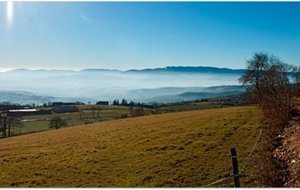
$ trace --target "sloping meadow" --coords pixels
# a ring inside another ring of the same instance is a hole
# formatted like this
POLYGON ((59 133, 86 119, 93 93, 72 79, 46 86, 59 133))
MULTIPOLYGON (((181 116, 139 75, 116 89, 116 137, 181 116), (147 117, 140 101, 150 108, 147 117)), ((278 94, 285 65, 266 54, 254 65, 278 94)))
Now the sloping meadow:
MULTIPOLYGON (((249 106, 247 107, 236 107, 172 113, 123 119, 49 131, 8 138, 0 140, 0 186, 41 187, 153 187, 200 187, 230 174, 231 168, 230 147, 236 147, 241 167, 256 140, 263 117, 257 107, 249 106)), ((241 186, 254 186, 254 177, 249 175, 255 166, 246 166, 246 174, 241 179, 241 186)), ((214 186, 231 186, 233 179, 229 181, 214 186)))

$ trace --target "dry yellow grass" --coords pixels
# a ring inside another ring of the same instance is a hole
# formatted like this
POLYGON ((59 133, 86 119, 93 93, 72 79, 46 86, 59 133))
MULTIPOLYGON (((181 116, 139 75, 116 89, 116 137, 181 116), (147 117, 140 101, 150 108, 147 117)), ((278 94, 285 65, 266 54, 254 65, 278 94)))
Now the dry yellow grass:
MULTIPOLYGON (((212 180, 223 176, 225 171, 231 170, 231 162, 228 150, 232 147, 236 147, 238 152, 241 166, 256 139, 262 117, 260 113, 256 107, 234 107, 225 108, 162 114, 104 122, 20 136, 0 140, 0 186, 21 186, 25 187, 33 186, 70 187, 86 186, 93 187, 107 187, 178 186, 192 187, 204 185, 212 180)), ((250 179, 242 180, 242 185, 248 183, 250 179)))

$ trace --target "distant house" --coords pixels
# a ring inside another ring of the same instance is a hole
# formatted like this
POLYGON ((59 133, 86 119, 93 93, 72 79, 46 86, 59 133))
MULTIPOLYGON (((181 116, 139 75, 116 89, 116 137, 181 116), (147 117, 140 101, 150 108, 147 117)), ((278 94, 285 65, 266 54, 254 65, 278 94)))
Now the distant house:
POLYGON ((55 106, 62 106, 71 105, 75 105, 78 103, 74 102, 54 102, 50 105, 55 106))
POLYGON ((96 105, 109 105, 109 102, 107 101, 100 101, 96 102, 96 105))
POLYGON ((71 106, 62 105, 64 106, 61 106, 53 107, 52 110, 54 113, 68 113, 77 112, 79 111, 78 107, 70 105, 71 106))
POLYGON ((37 115, 52 114, 52 111, 50 110, 45 110, 29 109, 12 109, 14 110, 9 110, 8 113, 8 115, 13 116, 20 116, 33 115, 37 115))
POLYGON ((0 105, 0 111, 16 110, 19 109, 25 109, 30 108, 28 106, 14 105, 0 105))
POLYGON ((9 112, 15 112, 13 113, 20 112, 35 112, 39 110, 35 109, 17 109, 15 110, 9 110, 9 112))

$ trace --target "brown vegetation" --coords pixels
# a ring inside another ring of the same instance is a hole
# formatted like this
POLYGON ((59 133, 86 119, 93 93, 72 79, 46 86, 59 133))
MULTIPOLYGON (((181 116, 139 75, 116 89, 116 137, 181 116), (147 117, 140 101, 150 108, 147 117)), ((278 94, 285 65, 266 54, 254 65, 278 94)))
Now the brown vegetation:
POLYGON ((299 157, 300 153, 299 145, 300 141, 300 126, 299 122, 300 118, 300 99, 299 97, 297 98, 293 98, 293 104, 292 119, 288 122, 287 126, 283 131, 283 133, 277 138, 282 140, 282 145, 277 148, 274 152, 274 156, 279 160, 283 161, 286 165, 286 169, 284 181, 284 187, 300 187, 300 175, 299 177, 300 169, 300 161, 299 157))
POLYGON ((263 53, 256 53, 252 59, 247 62, 248 66, 247 71, 239 81, 248 86, 250 94, 251 100, 257 102, 263 112, 265 117, 265 121, 263 137, 263 158, 264 162, 261 168, 261 186, 270 186, 275 187, 282 186, 284 182, 285 173, 285 164, 276 158, 273 157, 273 151, 281 144, 277 137, 280 135, 291 116, 291 96, 292 94, 287 74, 292 68, 292 67, 282 62, 276 57, 263 53))
POLYGON ((53 116, 55 117, 51 118, 49 125, 51 129, 52 128, 59 129, 59 128, 67 126, 67 122, 60 117, 58 116, 53 116))

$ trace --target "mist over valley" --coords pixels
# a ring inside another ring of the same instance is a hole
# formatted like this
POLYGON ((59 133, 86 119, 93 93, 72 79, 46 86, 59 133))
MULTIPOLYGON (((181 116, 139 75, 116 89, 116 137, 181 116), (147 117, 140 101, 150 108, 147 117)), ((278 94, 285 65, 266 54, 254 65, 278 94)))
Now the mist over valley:
POLYGON ((0 73, 1 102, 6 101, 11 101, 17 103, 41 103, 47 101, 71 101, 94 102, 100 100, 104 100, 111 101, 124 98, 130 100, 149 103, 152 102, 164 103, 222 96, 239 93, 245 90, 239 86, 238 79, 244 71, 224 68, 206 67, 166 67, 164 68, 122 71, 118 70, 94 69, 87 69, 78 71, 68 70, 40 70, 18 69, 0 73), (18 98, 8 98, 7 93, 14 93, 18 98), (215 88, 206 88, 213 86, 215 88))

